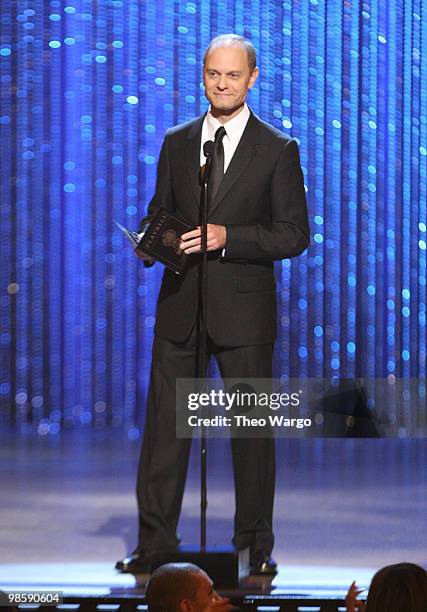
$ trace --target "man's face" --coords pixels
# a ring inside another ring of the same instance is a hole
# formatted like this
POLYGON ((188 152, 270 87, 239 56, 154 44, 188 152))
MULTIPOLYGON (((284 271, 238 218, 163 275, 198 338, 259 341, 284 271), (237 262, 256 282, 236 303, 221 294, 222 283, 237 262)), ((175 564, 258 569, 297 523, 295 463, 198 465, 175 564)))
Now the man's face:
POLYGON ((239 110, 245 102, 248 90, 252 88, 258 76, 258 67, 251 74, 248 64, 247 53, 243 47, 239 45, 213 47, 206 58, 203 70, 203 80, 205 87, 205 94, 212 106, 212 110, 224 115, 230 115, 239 110))
POLYGON ((195 599, 191 601, 193 612, 208 612, 211 610, 213 602, 221 600, 221 598, 213 589, 213 582, 204 571, 199 571, 196 576, 198 582, 198 586, 195 599))

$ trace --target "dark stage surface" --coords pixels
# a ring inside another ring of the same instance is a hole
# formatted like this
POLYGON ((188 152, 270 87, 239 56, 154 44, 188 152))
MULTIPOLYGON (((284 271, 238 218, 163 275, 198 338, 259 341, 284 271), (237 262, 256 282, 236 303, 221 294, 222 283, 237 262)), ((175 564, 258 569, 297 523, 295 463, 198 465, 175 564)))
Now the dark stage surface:
MULTIPOLYGON (((280 566, 280 575, 274 580, 275 592, 342 595, 353 579, 366 587, 374 571, 382 565, 407 560, 427 566, 427 482, 425 476, 427 461, 426 439, 408 440, 278 440, 278 468, 275 519, 276 542, 275 557, 280 566)), ((102 594, 126 592, 136 584, 132 576, 116 574, 113 563, 134 546, 136 533, 136 508, 134 484, 140 442, 128 439, 122 431, 112 429, 104 432, 76 431, 54 436, 19 435, 11 429, 1 431, 0 584, 3 589, 38 588, 62 589, 69 594, 102 594)), ((209 443, 209 485, 208 546, 228 544, 232 531, 233 491, 228 442, 212 439, 209 443)), ((199 531, 198 464, 195 440, 180 527, 184 544, 197 544, 199 531)))

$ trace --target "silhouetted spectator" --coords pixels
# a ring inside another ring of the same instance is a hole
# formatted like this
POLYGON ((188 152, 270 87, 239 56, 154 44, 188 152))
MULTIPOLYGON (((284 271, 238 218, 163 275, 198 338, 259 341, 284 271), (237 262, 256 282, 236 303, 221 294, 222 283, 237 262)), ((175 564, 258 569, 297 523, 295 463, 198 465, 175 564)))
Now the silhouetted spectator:
POLYGON ((421 567, 412 563, 399 563, 381 568, 374 576, 371 582, 366 603, 366 607, 357 597, 361 592, 353 581, 346 598, 347 612, 365 611, 370 612, 427 612, 427 572, 421 567))
POLYGON ((149 612, 229 612, 232 608, 229 600, 218 595, 213 588, 213 582, 205 572, 196 565, 188 563, 169 563, 160 567, 153 572, 146 587, 145 596, 149 612))

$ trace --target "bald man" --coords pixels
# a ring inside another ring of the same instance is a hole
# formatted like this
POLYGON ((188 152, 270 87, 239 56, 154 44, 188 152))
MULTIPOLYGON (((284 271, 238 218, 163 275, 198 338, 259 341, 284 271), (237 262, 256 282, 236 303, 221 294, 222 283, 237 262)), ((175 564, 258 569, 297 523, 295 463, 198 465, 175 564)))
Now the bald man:
POLYGON ((145 595, 149 612, 229 612, 232 608, 229 600, 218 595, 213 588, 213 582, 205 572, 196 565, 188 563, 169 563, 160 567, 153 572, 147 585, 145 595))

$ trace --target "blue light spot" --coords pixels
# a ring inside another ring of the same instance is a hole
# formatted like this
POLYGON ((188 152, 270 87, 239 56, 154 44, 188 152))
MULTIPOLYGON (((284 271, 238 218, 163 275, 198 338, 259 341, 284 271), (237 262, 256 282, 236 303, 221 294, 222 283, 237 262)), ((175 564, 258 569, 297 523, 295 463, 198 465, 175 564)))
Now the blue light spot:
POLYGON ((375 286, 373 285, 368 285, 367 289, 367 293, 372 296, 375 295, 375 286))
POLYGON ((406 349, 402 351, 402 358, 404 361, 408 361, 410 358, 410 352, 406 349))
POLYGON ((305 310, 307 307, 307 301, 305 299, 301 299, 298 301, 298 305, 301 310, 305 310))
POLYGON ((128 175, 127 180, 128 183, 131 184, 136 184, 138 179, 139 178, 135 175, 131 174, 132 175, 128 175))
POLYGON ((352 273, 353 274, 349 274, 347 280, 348 285, 352 287, 356 286, 356 278, 354 274, 352 273))
POLYGON ((154 74, 156 70, 155 69, 153 66, 149 66, 145 68, 145 71, 149 74, 154 74))
POLYGON ((68 6, 64 8, 64 12, 68 14, 74 14, 76 11, 75 7, 69 6, 68 6))
POLYGON ((145 155, 144 158, 144 162, 149 165, 151 165, 155 164, 155 157, 154 157, 150 155, 145 155))
POLYGON ((314 241, 319 244, 323 243, 323 235, 316 233, 314 236, 314 241))
POLYGON ((92 116, 88 115, 82 115, 81 118, 81 122, 85 124, 89 124, 92 123, 92 116))
POLYGON ((25 160, 30 160, 34 158, 35 156, 33 152, 31 151, 27 151, 22 154, 22 158, 25 160))
POLYGON ((76 165, 73 161, 66 161, 64 164, 64 169, 68 171, 71 171, 75 169, 76 165))
POLYGON ((368 123, 368 125, 371 129, 375 129, 377 128, 377 124, 373 121, 371 119, 368 123))
POLYGON ((56 21, 60 21, 61 19, 61 15, 54 13, 52 13, 49 17, 50 20, 55 22, 56 21))
POLYGON ((288 129, 292 128, 292 122, 288 119, 284 119, 282 122, 283 127, 287 128, 288 129))
POLYGON ((71 46, 75 44, 76 42, 76 40, 74 38, 70 37, 66 37, 64 40, 64 42, 66 45, 71 46))
POLYGON ((421 222, 419 224, 419 230, 422 232, 426 232, 427 228, 426 224, 425 224, 421 222))
POLYGON ((410 291, 407 289, 403 289, 402 292, 402 297, 405 299, 409 299, 410 297, 410 291))
POLYGON ((139 439, 140 434, 139 429, 135 428, 130 428, 128 431, 128 439, 131 440, 135 440, 139 439))
POLYGON ((61 47, 61 42, 58 40, 51 40, 49 43, 49 47, 56 49, 57 48, 61 47))
POLYGON ((331 344, 331 350, 335 352, 338 352, 340 349, 340 343, 337 341, 332 341, 331 344))
POLYGON ((60 423, 56 422, 55 423, 51 423, 49 426, 49 434, 53 435, 57 435, 60 431, 60 423))
POLYGON ((404 317, 408 317, 410 314, 410 309, 406 306, 402 308, 402 314, 404 317))
POLYGON ((11 55, 11 51, 10 47, 2 47, 0 50, 0 55, 4 57, 11 55))
POLYGON ((419 240, 418 244, 420 249, 422 250, 426 250, 426 242, 423 240, 419 240))
POLYGON ((66 183, 63 188, 65 192, 70 193, 74 192, 76 188, 76 186, 72 183, 66 183))
POLYGON ((338 370, 340 366, 340 360, 337 358, 333 358, 331 361, 331 368, 334 370, 338 370))
POLYGON ((298 349, 298 353, 299 357, 303 360, 307 359, 308 353, 307 348, 303 346, 300 346, 298 349))
POLYGON ((321 216, 317 215, 316 215, 314 219, 315 223, 318 225, 322 225, 324 222, 323 218, 321 216))
POLYGON ((188 28, 184 26, 178 26, 178 32, 184 34, 188 33, 188 28))
POLYGON ((378 41, 384 44, 388 41, 386 39, 383 35, 379 35, 378 37, 378 41))
POLYGON ((160 86, 164 86, 166 83, 165 79, 160 77, 158 77, 154 80, 155 84, 156 84, 160 86))
POLYGON ((354 342, 348 342, 347 345, 347 352, 351 354, 355 353, 356 349, 356 346, 354 342))
POLYGON ((112 91, 115 93, 122 93, 123 91, 123 87, 120 85, 116 84, 112 86, 112 91))
POLYGON ((323 265, 323 257, 322 257, 318 255, 314 257, 314 261, 316 265, 323 265))
POLYGON ((107 58, 103 55, 98 55, 95 57, 95 61, 98 63, 102 64, 106 62, 107 60, 107 58))
POLYGON ((126 99, 129 104, 134 105, 138 104, 139 100, 137 96, 130 95, 129 97, 128 95, 126 99))
POLYGON ((187 103, 195 103, 195 99, 196 100, 194 96, 192 95, 187 95, 186 98, 185 97, 187 103))
POLYGON ((123 157, 119 155, 116 155, 112 157, 112 164, 115 165, 119 165, 123 163, 123 157))
POLYGON ((156 130, 155 126, 151 124, 149 124, 145 125, 145 128, 144 128, 147 133, 154 133, 156 130))
POLYGON ((395 306, 395 304, 393 300, 389 299, 388 301, 387 299, 387 308, 390 310, 394 310, 395 306))
POLYGON ((10 383, 3 383, 1 384, 0 385, 0 394, 3 395, 7 395, 9 394, 11 390, 11 386, 10 383))
POLYGON ((124 46, 122 41, 118 40, 116 40, 112 42, 112 46, 115 48, 122 48, 124 46))
POLYGON ((387 370, 390 372, 394 372, 395 370, 395 364, 394 360, 389 360, 387 363, 387 370))
POLYGON ((10 116, 6 115, 4 115, 0 117, 0 124, 5 125, 9 124, 11 123, 11 119, 10 116))
POLYGON ((318 337, 324 336, 323 335, 323 329, 322 327, 318 325, 319 326, 315 326, 314 331, 315 336, 318 337))
POLYGON ((131 216, 136 215, 137 211, 137 208, 135 206, 131 205, 126 208, 126 213, 131 216))
POLYGON ((336 129, 340 129, 342 127, 341 122, 340 122, 337 120, 333 120, 332 123, 333 127, 338 128, 336 129))

